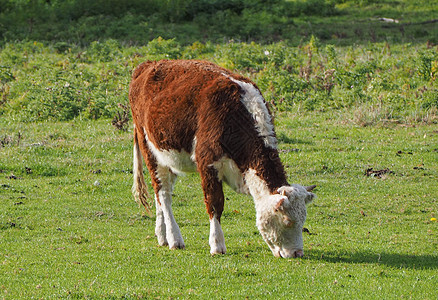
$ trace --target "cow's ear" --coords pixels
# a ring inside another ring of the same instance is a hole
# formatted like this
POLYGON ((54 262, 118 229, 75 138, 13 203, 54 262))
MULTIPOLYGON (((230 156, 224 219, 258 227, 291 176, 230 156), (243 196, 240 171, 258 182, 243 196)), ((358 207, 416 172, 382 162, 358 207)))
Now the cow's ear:
POLYGON ((280 194, 284 196, 289 196, 293 191, 294 190, 293 187, 289 186, 283 186, 279 188, 278 187, 277 192, 280 194))
POLYGON ((316 195, 310 191, 313 191, 316 186, 317 185, 312 185, 310 186, 306 186, 305 188, 308 193, 308 194, 305 199, 305 201, 306 205, 310 204, 313 200, 314 199, 316 198, 316 195))
POLYGON ((291 219, 285 211, 285 206, 288 200, 287 196, 279 195, 277 196, 278 200, 274 207, 274 211, 277 213, 279 212, 282 217, 282 221, 284 226, 287 227, 291 227, 293 226, 295 222, 291 219))
POLYGON ((294 224, 295 223, 289 216, 285 215, 283 217, 283 222, 284 226, 288 227, 292 227, 294 224))
POLYGON ((308 194, 305 199, 305 203, 306 205, 310 204, 313 200, 314 198, 315 200, 316 196, 314 193, 308 192, 308 194))
POLYGON ((284 211, 284 204, 286 200, 287 202, 287 196, 280 196, 277 202, 274 207, 274 211, 276 212, 280 211, 284 211))
POLYGON ((314 188, 316 188, 316 185, 313 185, 309 186, 305 186, 305 189, 309 192, 313 191, 314 188))

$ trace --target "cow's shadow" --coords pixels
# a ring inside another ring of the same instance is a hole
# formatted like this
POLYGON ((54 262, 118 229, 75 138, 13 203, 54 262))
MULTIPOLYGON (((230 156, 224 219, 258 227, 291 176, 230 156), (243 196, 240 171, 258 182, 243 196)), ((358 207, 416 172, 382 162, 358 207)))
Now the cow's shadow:
POLYGON ((343 252, 345 253, 338 252, 322 251, 313 249, 307 251, 306 255, 309 259, 316 260, 321 260, 333 263, 338 263, 340 262, 358 264, 379 264, 397 268, 418 269, 438 269, 438 256, 426 254, 417 255, 382 252, 378 253, 362 252, 343 252))

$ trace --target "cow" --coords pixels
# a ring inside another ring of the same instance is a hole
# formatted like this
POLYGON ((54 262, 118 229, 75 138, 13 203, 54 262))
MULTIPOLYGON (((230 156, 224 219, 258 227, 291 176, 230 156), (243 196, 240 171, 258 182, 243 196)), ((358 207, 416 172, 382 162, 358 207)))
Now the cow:
POLYGON ((210 219, 209 245, 211 255, 224 254, 226 250, 224 235, 221 226, 221 216, 224 209, 224 195, 222 187, 223 181, 237 192, 252 195, 256 211, 256 226, 275 257, 303 257, 303 242, 302 231, 306 216, 306 206, 315 196, 311 191, 315 186, 290 185, 279 156, 272 118, 265 101, 258 87, 248 79, 207 61, 186 60, 145 61, 134 70, 129 89, 129 97, 134 125, 133 170, 134 183, 132 189, 135 199, 150 212, 147 189, 144 179, 142 156, 149 171, 155 196, 156 216, 155 233, 159 244, 174 249, 184 249, 185 244, 171 207, 173 188, 178 175, 197 171, 200 175, 206 209, 210 219))

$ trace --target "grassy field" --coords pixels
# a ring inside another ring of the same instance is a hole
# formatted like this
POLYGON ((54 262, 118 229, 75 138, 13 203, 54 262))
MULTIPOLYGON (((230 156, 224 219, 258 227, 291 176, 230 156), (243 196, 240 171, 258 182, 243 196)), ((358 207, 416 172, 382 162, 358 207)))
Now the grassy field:
POLYGON ((19 123, 0 119, 2 144, 0 155, 0 298, 10 299, 25 298, 225 298, 327 298, 400 298, 435 299, 438 286, 438 222, 432 220, 438 215, 436 182, 438 177, 437 151, 438 139, 438 125, 415 125, 391 124, 367 127, 347 123, 334 113, 278 113, 276 120, 282 159, 286 166, 291 183, 318 184, 316 201, 308 209, 308 219, 305 226, 309 231, 305 236, 305 257, 301 259, 275 259, 257 231, 252 199, 226 189, 226 206, 222 222, 228 250, 227 255, 210 257, 208 242, 208 216, 205 211, 198 175, 192 174, 179 178, 174 195, 174 211, 187 245, 187 250, 174 251, 158 246, 154 234, 154 219, 145 218, 131 196, 131 133, 114 129, 109 120, 93 121, 19 123))
POLYGON ((387 0, 380 1, 320 0, 222 0, 129 0, 122 8, 117 0, 30 1, 0 0, 0 299, 62 298, 91 299, 163 299, 188 298, 211 299, 309 298, 374 299, 436 299, 438 287, 438 55, 437 1, 387 0), (209 256, 209 224, 198 175, 192 174, 179 178, 174 193, 174 212, 186 244, 186 250, 174 251, 158 246, 154 234, 154 219, 146 218, 131 196, 132 176, 132 123, 129 117, 127 89, 132 69, 142 61, 159 59, 206 59, 251 78, 261 89, 274 115, 281 156, 291 183, 316 184, 317 199, 309 206, 304 237, 304 257, 299 259, 278 259, 273 256, 255 227, 255 211, 252 199, 225 189, 226 201, 222 222, 228 253, 222 256, 209 256))

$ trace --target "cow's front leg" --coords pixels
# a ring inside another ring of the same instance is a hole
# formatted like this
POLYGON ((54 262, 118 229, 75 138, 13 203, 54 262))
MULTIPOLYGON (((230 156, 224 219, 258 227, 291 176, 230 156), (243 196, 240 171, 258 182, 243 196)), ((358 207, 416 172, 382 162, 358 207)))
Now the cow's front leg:
POLYGON ((226 249, 224 235, 220 223, 220 221, 215 214, 214 216, 210 218, 210 234, 209 238, 210 252, 212 255, 219 254, 224 254, 226 253, 226 249))
POLYGON ((210 166, 200 172, 202 181, 202 185, 204 193, 204 199, 207 211, 210 217, 210 233, 209 238, 210 252, 212 255, 219 254, 226 254, 226 249, 224 235, 221 227, 220 220, 224 207, 224 196, 222 187, 222 183, 218 178, 217 171, 214 167, 210 166))
POLYGON ((157 234, 158 241, 160 245, 168 244, 170 249, 184 249, 185 245, 178 225, 174 217, 171 206, 172 202, 172 193, 174 184, 177 176, 166 167, 157 166, 156 176, 159 182, 158 192, 156 190, 157 204, 157 216, 155 233, 157 234), (165 231, 165 236, 162 235, 165 231))

